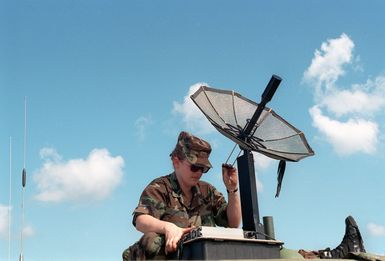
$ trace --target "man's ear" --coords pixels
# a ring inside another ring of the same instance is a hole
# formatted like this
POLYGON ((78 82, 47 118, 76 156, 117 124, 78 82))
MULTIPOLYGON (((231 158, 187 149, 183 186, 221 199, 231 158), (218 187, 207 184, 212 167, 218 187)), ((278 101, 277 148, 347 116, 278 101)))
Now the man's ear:
POLYGON ((172 164, 173 162, 174 169, 177 168, 178 164, 180 164, 180 159, 179 161, 178 157, 174 156, 170 159, 172 159, 172 164))

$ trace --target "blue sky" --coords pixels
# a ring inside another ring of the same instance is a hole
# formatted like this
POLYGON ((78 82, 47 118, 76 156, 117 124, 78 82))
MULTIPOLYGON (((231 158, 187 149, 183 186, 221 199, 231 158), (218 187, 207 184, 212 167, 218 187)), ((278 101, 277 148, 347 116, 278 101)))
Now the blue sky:
POLYGON ((277 161, 255 154, 260 216, 273 216, 276 236, 289 248, 318 249, 338 246, 344 233, 344 218, 352 214, 360 226, 367 251, 385 254, 384 170, 385 150, 385 3, 381 1, 192 1, 18 1, 0 0, 0 260, 8 259, 8 225, 11 221, 11 256, 14 261, 20 253, 21 209, 21 171, 23 164, 24 97, 28 98, 26 163, 28 176, 25 197, 24 257, 28 260, 118 260, 123 250, 141 236, 131 224, 133 211, 144 187, 155 177, 171 173, 171 163, 168 156, 181 130, 187 130, 208 140, 214 146, 211 158, 214 168, 202 178, 223 191, 219 165, 225 161, 233 146, 232 142, 212 128, 187 97, 203 83, 215 88, 233 90, 257 102, 272 73, 284 79, 269 106, 295 126, 303 131, 316 154, 297 163, 288 163, 280 197, 275 199, 277 161), (12 186, 11 219, 8 214, 9 205, 10 137, 12 137, 12 186))

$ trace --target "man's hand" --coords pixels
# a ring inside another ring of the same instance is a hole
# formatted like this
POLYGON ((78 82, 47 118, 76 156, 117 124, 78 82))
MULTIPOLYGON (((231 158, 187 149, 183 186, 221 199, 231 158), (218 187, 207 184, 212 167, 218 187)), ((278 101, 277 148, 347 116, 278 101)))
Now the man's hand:
POLYGON ((176 251, 178 243, 184 234, 185 234, 191 231, 194 227, 185 228, 181 228, 172 223, 167 223, 164 228, 165 240, 166 240, 165 245, 165 253, 167 254, 176 251))
POLYGON ((238 180, 237 169, 232 166, 233 165, 227 164, 222 164, 222 173, 223 181, 228 191, 234 191, 238 186, 238 180))

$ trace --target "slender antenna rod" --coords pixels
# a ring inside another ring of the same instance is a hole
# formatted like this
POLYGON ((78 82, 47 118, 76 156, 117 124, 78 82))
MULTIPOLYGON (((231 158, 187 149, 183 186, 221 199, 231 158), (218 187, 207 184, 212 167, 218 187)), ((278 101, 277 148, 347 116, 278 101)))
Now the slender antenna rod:
POLYGON ((235 144, 232 150, 225 163, 226 165, 229 160, 235 149, 237 145, 238 144, 235 144))
POLYGON ((21 232, 21 250, 19 258, 19 261, 23 261, 24 260, 23 255, 23 242, 24 222, 24 199, 26 180, 26 151, 27 141, 26 143, 27 135, 27 99, 25 96, 24 105, 24 150, 23 148, 24 154, 23 161, 22 180, 22 202, 21 207, 22 211, 21 232))
POLYGON ((11 219, 12 221, 11 214, 12 196, 12 137, 10 137, 9 144, 9 196, 8 215, 8 261, 10 261, 11 253, 11 219))

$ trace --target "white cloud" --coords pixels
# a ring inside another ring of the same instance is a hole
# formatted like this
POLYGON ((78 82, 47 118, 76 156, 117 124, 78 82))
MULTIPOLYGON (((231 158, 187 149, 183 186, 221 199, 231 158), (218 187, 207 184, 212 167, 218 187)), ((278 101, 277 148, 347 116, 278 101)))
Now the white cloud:
POLYGON ((270 167, 274 160, 262 154, 254 152, 253 152, 254 164, 256 179, 256 183, 258 192, 262 192, 263 190, 263 184, 260 180, 259 177, 260 173, 269 167, 270 167))
POLYGON ((23 237, 31 237, 35 235, 35 233, 34 229, 30 226, 24 226, 22 233, 23 233, 23 237))
POLYGON ((276 161, 260 153, 253 152, 254 161, 254 165, 256 169, 264 170, 271 166, 272 163, 276 161))
POLYGON ((144 140, 146 137, 147 128, 154 123, 153 122, 151 115, 146 115, 148 116, 142 116, 137 119, 134 124, 136 129, 136 134, 138 138, 139 141, 144 141, 144 140))
POLYGON ((380 103, 376 96, 373 101, 370 96, 366 93, 361 91, 352 91, 344 90, 336 92, 331 95, 325 97, 322 102, 322 105, 326 107, 331 112, 335 113, 338 117, 352 112, 359 113, 364 113, 373 110, 371 107, 378 107, 376 104, 380 103))
POLYGON ((190 96, 198 90, 200 86, 208 86, 208 83, 197 83, 189 87, 189 91, 184 98, 183 103, 179 103, 175 101, 173 103, 173 113, 181 114, 183 122, 184 122, 187 128, 194 132, 203 134, 209 133, 214 131, 214 128, 199 109, 194 103, 191 99, 190 96))
POLYGON ((62 160, 62 158, 57 152, 54 148, 49 148, 45 147, 40 150, 39 154, 42 159, 46 159, 53 162, 58 162, 62 160))
POLYGON ((352 62, 353 57, 352 52, 354 47, 354 43, 347 35, 343 33, 339 38, 327 40, 327 42, 322 43, 321 50, 316 50, 313 57, 311 64, 304 74, 304 80, 308 82, 316 82, 316 87, 318 94, 321 90, 321 84, 327 89, 331 88, 338 78, 345 73, 343 67, 344 65, 352 62))
POLYGON ((338 117, 351 113, 363 115, 370 115, 379 111, 385 106, 385 76, 378 76, 374 81, 368 80, 366 84, 361 85, 357 84, 352 86, 352 90, 341 90, 343 91, 336 90, 331 93, 323 98, 321 105, 327 108, 330 112, 334 113, 338 117))
POLYGON ((0 237, 2 238, 6 238, 8 234, 9 224, 9 207, 4 205, 0 204, 0 237))
MULTIPOLYGON (((12 211, 12 206, 9 210, 9 207, 4 205, 0 204, 0 238, 8 238, 9 234, 9 223, 10 221, 9 216, 9 211, 12 211)), ((34 229, 30 226, 25 226, 23 230, 23 236, 26 237, 30 237, 34 235, 35 234, 34 229)))
POLYGON ((367 224, 367 228, 368 230, 370 235, 375 236, 385 236, 385 227, 374 223, 369 223, 367 224))
POLYGON ((379 125, 376 121, 376 113, 379 113, 385 105, 385 77, 380 75, 373 80, 369 80, 364 84, 353 84, 348 88, 342 88, 337 84, 337 80, 346 73, 345 68, 348 64, 354 68, 354 64, 359 60, 357 56, 354 60, 353 53, 354 43, 344 32, 340 37, 328 40, 321 45, 321 50, 316 50, 310 66, 305 70, 303 80, 311 85, 315 90, 315 104, 309 111, 313 121, 313 124, 333 147, 336 152, 341 155, 347 155, 355 153, 365 153, 370 154, 375 153, 378 145, 380 132, 379 125), (345 117, 344 121, 340 120, 339 117, 345 117))
POLYGON ((374 153, 376 151, 376 147, 378 140, 378 132, 379 132, 377 123, 361 119, 350 119, 345 122, 334 120, 322 114, 322 112, 319 107, 315 106, 309 110, 312 117, 314 126, 319 129, 319 131, 325 135, 327 139, 333 146, 336 152, 341 155, 348 155, 357 152, 362 152, 370 154, 374 153))
POLYGON ((92 150, 86 159, 72 159, 67 161, 63 161, 61 156, 52 148, 44 148, 39 152, 44 162, 43 166, 36 172, 34 176, 39 192, 36 196, 37 200, 48 202, 77 201, 84 201, 101 200, 109 196, 112 192, 120 183, 123 175, 124 159, 120 156, 112 157, 107 149, 96 149, 92 150))

